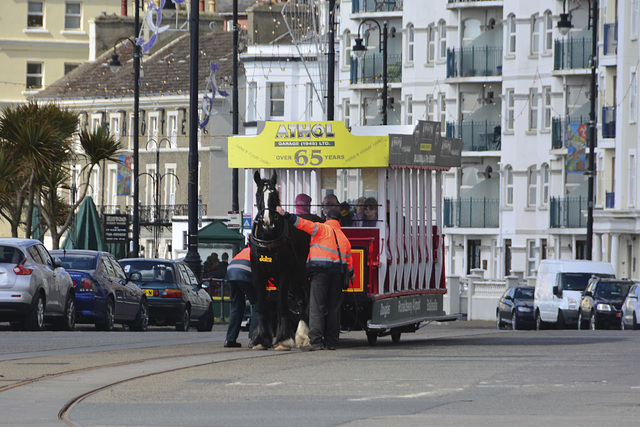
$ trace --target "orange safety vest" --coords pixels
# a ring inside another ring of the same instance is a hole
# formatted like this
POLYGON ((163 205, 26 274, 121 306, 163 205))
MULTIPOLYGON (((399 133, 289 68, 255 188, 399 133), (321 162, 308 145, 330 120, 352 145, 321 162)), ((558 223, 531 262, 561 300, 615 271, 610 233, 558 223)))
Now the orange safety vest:
POLYGON ((296 215, 293 224, 297 228, 307 233, 311 236, 310 243, 310 248, 307 263, 307 267, 311 267, 327 268, 333 265, 339 265, 341 261, 347 263, 350 273, 353 273, 353 263, 351 255, 351 244, 342 231, 337 220, 328 220, 323 223, 319 223, 307 220, 296 215), (340 254, 338 254, 336 243, 336 238, 340 248, 340 254))

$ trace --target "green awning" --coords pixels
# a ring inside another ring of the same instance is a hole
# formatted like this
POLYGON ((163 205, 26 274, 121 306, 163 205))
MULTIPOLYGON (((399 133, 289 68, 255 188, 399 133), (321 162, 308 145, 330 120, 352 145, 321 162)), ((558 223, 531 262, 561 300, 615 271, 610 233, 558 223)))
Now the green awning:
POLYGON ((215 220, 198 231, 198 241, 204 243, 222 243, 237 244, 244 247, 245 243, 245 239, 244 235, 235 230, 229 229, 223 221, 219 220, 215 220))

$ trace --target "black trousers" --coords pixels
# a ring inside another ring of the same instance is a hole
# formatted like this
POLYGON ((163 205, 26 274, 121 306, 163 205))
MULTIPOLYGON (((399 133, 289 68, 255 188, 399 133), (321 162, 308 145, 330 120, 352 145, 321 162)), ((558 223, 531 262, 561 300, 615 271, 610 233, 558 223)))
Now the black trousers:
POLYGON ((310 273, 311 278, 310 285, 309 332, 310 345, 316 345, 323 344, 328 347, 335 347, 338 343, 340 331, 340 316, 343 297, 341 285, 341 276, 339 268, 326 269, 316 270, 310 273))

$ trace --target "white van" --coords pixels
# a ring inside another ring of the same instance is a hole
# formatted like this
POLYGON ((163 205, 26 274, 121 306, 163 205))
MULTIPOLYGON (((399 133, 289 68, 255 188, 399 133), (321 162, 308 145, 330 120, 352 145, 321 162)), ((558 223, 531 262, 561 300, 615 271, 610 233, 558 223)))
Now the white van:
POLYGON ((536 329, 540 330, 549 324, 554 324, 559 328, 569 325, 577 325, 578 310, 583 292, 592 276, 607 277, 615 277, 615 273, 611 264, 607 262, 599 262, 583 260, 542 260, 539 266, 537 274, 534 297, 534 312, 536 323, 536 329))

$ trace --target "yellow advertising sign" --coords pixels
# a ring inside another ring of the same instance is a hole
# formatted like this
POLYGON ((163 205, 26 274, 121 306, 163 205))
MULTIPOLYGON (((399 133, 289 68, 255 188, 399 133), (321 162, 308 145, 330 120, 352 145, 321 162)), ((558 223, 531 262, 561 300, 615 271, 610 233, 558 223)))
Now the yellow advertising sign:
POLYGON ((326 121, 324 122, 266 122, 264 130, 259 135, 252 137, 228 137, 228 158, 230 168, 345 168, 368 167, 387 167, 389 156, 389 136, 353 136, 341 121, 326 121))

